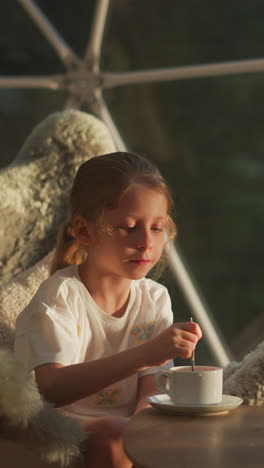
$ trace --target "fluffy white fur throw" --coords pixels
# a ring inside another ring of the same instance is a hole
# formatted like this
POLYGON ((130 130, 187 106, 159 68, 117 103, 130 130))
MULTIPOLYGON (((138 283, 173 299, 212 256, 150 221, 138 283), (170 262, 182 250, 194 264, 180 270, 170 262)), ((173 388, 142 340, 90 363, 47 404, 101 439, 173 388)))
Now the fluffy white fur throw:
POLYGON ((46 257, 27 270, 19 274, 9 281, 0 286, 0 345, 13 349, 15 325, 16 318, 20 312, 28 303, 37 290, 39 286, 49 275, 49 268, 52 251, 46 257))
POLYGON ((0 345, 5 345, 12 348, 14 336, 15 321, 19 313, 27 304, 36 291, 41 282, 48 277, 50 252, 54 245, 57 230, 66 214, 66 208, 68 193, 78 166, 86 159, 116 150, 111 136, 107 128, 100 120, 93 116, 80 111, 68 110, 52 114, 39 124, 28 137, 13 164, 0 172, 0 193, 1 235, 2 240, 0 244, 0 276, 2 284, 0 286, 0 345))
POLYGON ((264 405, 264 342, 261 342, 257 347, 244 357, 241 362, 231 362, 224 371, 224 393, 241 397, 245 405, 254 406, 260 406, 264 405))
POLYGON ((15 359, 12 352, 14 336, 15 322, 18 314, 27 304, 43 280, 47 278, 49 270, 50 252, 54 246, 55 238, 59 225, 66 214, 66 202, 73 178, 79 165, 88 158, 115 151, 115 146, 109 132, 103 123, 91 115, 75 110, 54 113, 38 125, 27 139, 15 161, 8 167, 0 171, 0 211, 1 217, 0 274, 1 279, 0 294, 0 347, 0 434, 29 443, 39 453, 40 457, 49 462, 57 462, 62 466, 67 466, 80 455, 80 445, 85 435, 79 423, 55 410, 52 405, 44 401, 38 391, 33 375, 27 373, 15 359))
POLYGON ((56 233, 59 225, 66 215, 66 202, 71 184, 76 171, 79 165, 88 158, 109 152, 115 151, 115 146, 108 130, 104 123, 92 115, 76 110, 67 110, 51 114, 35 128, 25 142, 17 157, 9 167, 0 170, 0 211, 1 219, 0 238, 4 240, 0 244, 0 274, 1 282, 6 281, 33 265, 44 257, 53 247, 56 233))
POLYGON ((8 433, 8 439, 12 438, 23 443, 29 447, 40 456, 40 458, 48 462, 57 462, 60 466, 65 467, 71 464, 81 457, 80 447, 82 442, 87 436, 78 421, 72 418, 66 416, 54 409, 52 405, 43 400, 39 392, 32 373, 27 373, 20 364, 14 359, 13 355, 9 350, 0 348, 0 433, 5 437, 8 433))

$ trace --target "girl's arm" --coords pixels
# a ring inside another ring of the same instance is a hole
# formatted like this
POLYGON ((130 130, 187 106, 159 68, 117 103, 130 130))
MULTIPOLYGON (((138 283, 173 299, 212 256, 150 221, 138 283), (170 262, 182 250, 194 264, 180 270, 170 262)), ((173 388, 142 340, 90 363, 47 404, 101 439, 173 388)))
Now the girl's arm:
POLYGON ((108 386, 148 367, 160 365, 176 356, 180 356, 183 358, 189 358, 198 340, 201 336, 201 331, 198 325, 193 322, 188 322, 173 325, 156 337, 141 345, 139 345, 108 357, 96 360, 65 366, 53 363, 41 365, 35 368, 36 380, 40 391, 46 400, 53 402, 57 406, 62 406, 66 405, 93 394, 108 386))
POLYGON ((145 408, 150 406, 148 402, 147 401, 147 397, 158 394, 157 393, 157 389, 155 387, 153 377, 154 379, 154 377, 153 373, 149 375, 145 375, 140 378, 138 382, 138 386, 137 399, 136 407, 134 413, 136 413, 140 411, 145 408))
POLYGON ((39 390, 46 400, 55 403, 56 406, 63 406, 74 402, 99 391, 104 388, 137 372, 145 365, 147 366, 148 358, 143 349, 143 345, 136 347, 105 358, 66 366, 56 363, 52 363, 41 365, 35 368, 35 375, 39 390))

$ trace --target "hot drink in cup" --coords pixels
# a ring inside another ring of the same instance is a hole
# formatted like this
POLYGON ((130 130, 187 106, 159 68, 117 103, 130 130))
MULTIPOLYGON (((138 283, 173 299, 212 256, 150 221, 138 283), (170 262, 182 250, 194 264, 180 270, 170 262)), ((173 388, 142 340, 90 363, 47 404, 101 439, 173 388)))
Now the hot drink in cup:
POLYGON ((162 392, 168 394, 171 400, 174 404, 187 405, 216 404, 222 401, 223 383, 223 372, 222 368, 210 366, 196 366, 194 371, 191 366, 178 366, 165 371, 158 372, 154 377, 155 387, 162 392))

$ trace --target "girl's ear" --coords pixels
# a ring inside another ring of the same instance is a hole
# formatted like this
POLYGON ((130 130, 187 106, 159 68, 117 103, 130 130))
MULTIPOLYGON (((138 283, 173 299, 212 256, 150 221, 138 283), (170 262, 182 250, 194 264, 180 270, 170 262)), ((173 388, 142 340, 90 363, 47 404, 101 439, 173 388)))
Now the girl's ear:
POLYGON ((92 231, 92 227, 90 223, 83 217, 82 216, 78 216, 74 219, 73 228, 75 236, 75 237, 80 244, 83 245, 87 246, 91 245, 93 238, 92 231))

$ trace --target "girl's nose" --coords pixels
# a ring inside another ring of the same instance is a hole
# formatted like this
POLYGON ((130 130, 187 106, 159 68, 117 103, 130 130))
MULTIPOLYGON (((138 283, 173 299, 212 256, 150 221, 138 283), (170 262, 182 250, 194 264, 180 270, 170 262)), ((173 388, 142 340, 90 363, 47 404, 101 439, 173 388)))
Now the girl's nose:
POLYGON ((152 239, 150 234, 144 230, 143 230, 139 233, 137 241, 137 248, 142 249, 151 249, 153 245, 152 239))

